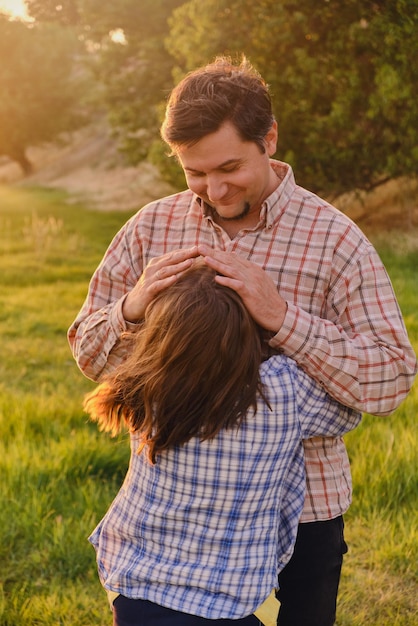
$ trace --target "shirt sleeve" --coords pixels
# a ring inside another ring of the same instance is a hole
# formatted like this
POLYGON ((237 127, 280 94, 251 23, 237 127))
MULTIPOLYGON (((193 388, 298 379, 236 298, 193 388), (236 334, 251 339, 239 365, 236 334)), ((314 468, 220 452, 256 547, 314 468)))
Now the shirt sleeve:
POLYGON ((119 232, 112 241, 102 261, 91 279, 87 297, 80 312, 68 331, 68 341, 78 366, 85 376, 96 381, 100 380, 104 374, 114 369, 123 359, 125 355, 125 349, 120 340, 123 333, 131 331, 137 326, 126 321, 122 314, 122 305, 127 294, 135 285, 141 273, 140 245, 134 246, 138 251, 138 257, 133 262, 130 251, 131 247, 127 245, 129 230, 130 221, 119 232), (134 274, 134 267, 138 273, 134 274))
POLYGON ((374 249, 370 246, 366 254, 359 256, 338 278, 331 287, 328 297, 326 319, 310 314, 290 301, 282 329, 269 341, 272 347, 279 347, 325 388, 327 392, 344 404, 362 411, 377 415, 387 415, 394 411, 410 390, 417 370, 416 356, 410 343, 390 280, 383 265, 374 249))
POLYGON ((274 355, 262 364, 260 371, 270 407, 283 421, 299 419, 300 427, 300 439, 306 439, 317 437, 340 437, 357 426, 361 420, 361 412, 340 403, 326 392, 324 388, 298 366, 295 361, 283 355, 274 355), (284 416, 284 407, 292 405, 292 410, 287 409, 284 416))
POLYGON ((295 370, 295 394, 297 398, 298 411, 301 427, 302 439, 308 439, 314 437, 339 437, 343 435, 358 426, 361 420, 361 412, 341 404, 333 398, 312 378, 301 369, 297 367, 295 370))

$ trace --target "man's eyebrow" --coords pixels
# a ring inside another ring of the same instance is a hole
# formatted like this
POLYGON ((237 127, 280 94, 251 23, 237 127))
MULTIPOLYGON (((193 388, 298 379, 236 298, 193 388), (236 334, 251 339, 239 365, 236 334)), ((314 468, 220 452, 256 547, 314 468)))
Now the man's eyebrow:
MULTIPOLYGON (((226 161, 218 165, 214 168, 212 169, 218 170, 223 169, 229 166, 234 165, 238 165, 242 163, 244 159, 240 158, 236 158, 232 159, 229 159, 226 161)), ((191 167, 186 166, 185 164, 184 169, 190 172, 199 173, 205 173, 201 171, 191 167)))

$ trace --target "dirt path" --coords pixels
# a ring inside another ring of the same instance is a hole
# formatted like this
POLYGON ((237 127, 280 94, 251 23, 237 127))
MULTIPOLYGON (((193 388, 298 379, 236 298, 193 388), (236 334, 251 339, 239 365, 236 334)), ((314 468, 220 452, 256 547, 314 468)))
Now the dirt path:
POLYGON ((99 210, 130 210, 138 208, 159 197, 171 194, 174 190, 162 180, 157 169, 147 162, 136 167, 129 167, 125 165, 105 124, 99 123, 65 136, 62 144, 29 149, 28 156, 34 166, 34 172, 31 176, 24 178, 18 165, 6 159, 0 160, 0 183, 9 183, 27 186, 37 185, 67 190, 73 201, 81 200, 99 210))

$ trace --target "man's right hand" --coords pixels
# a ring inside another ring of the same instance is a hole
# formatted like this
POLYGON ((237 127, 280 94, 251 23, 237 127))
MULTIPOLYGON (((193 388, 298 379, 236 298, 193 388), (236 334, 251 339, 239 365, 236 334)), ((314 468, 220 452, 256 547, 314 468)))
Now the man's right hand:
POLYGON ((182 250, 176 250, 151 260, 144 270, 140 278, 135 286, 125 299, 122 309, 123 316, 127 322, 140 322, 144 317, 146 308, 156 295, 174 283, 181 274, 192 265, 193 259, 200 255, 196 246, 182 250))

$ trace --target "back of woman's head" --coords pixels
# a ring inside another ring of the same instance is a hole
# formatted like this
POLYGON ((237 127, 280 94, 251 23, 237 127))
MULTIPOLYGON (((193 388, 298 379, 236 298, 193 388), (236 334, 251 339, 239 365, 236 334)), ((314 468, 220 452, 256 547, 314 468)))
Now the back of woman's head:
POLYGON ((257 393, 260 389, 259 370, 261 359, 261 344, 258 328, 238 295, 215 281, 215 273, 205 265, 196 264, 180 277, 175 284, 159 294, 147 308, 144 325, 136 337, 130 356, 103 388, 107 402, 107 423, 97 415, 98 403, 87 399, 86 407, 92 416, 100 422, 105 429, 115 430, 115 420, 123 417, 130 429, 139 433, 143 442, 148 444, 152 462, 160 451, 185 443, 192 437, 211 439, 222 429, 238 425, 251 407, 255 407, 257 393))

